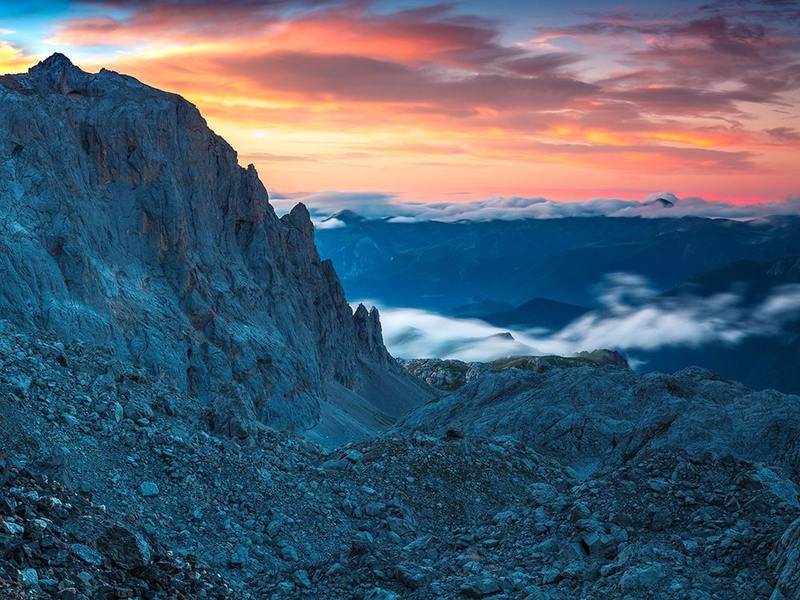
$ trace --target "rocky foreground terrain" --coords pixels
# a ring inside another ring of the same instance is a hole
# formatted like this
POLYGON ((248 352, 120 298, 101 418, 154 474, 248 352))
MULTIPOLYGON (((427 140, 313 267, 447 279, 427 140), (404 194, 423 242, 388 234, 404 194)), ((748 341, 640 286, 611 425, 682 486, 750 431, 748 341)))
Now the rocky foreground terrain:
MULTIPOLYGON (((56 338, 33 338, 4 323, 0 331, 0 397, 2 401, 0 519, 0 596, 28 598, 221 598, 797 598, 800 593, 800 506, 795 485, 783 460, 765 462, 741 455, 647 444, 621 458, 611 457, 587 473, 511 435, 483 435, 453 426, 433 435, 403 429, 329 451, 297 436, 262 428, 246 439, 214 434, 205 415, 192 416, 195 400, 84 344, 63 344, 56 338)), ((547 370, 566 377, 590 368, 597 386, 607 384, 609 371, 620 367, 572 365, 547 370)), ((773 401, 796 407, 797 398, 773 396, 773 401)), ((525 371, 503 369, 525 381, 525 371)))
POLYGON ((694 368, 671 375, 638 375, 615 352, 599 351, 573 357, 525 357, 485 364, 420 359, 400 365, 385 351, 377 311, 348 307, 334 270, 315 253, 312 224, 302 206, 278 219, 253 169, 239 169, 234 151, 208 129, 194 106, 112 72, 84 73, 58 54, 22 75, 0 77, 0 413, 0 598, 80 600, 120 598, 513 599, 643 598, 796 600, 800 598, 799 397, 748 388, 694 368))

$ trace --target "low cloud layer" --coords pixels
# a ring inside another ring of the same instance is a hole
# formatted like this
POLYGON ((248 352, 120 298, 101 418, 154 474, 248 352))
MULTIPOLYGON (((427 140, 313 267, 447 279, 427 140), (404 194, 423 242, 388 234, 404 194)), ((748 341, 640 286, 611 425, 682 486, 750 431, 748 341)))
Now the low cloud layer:
POLYGON ((394 355, 405 358, 430 357, 484 360, 524 354, 553 354, 569 356, 581 351, 608 348, 635 355, 637 351, 651 351, 667 347, 697 347, 707 344, 735 345, 750 337, 778 334, 785 323, 800 316, 800 285, 778 286, 756 306, 745 306, 738 295, 727 293, 706 297, 688 297, 664 298, 641 277, 628 274, 612 274, 599 287, 598 299, 602 307, 579 318, 559 331, 550 332, 539 329, 519 330, 499 328, 478 320, 456 319, 417 309, 399 308, 382 308, 381 315, 385 340, 389 349, 394 355), (511 332, 513 340, 500 334, 511 332))
POLYGON ((347 210, 369 219, 386 219, 394 223, 430 221, 456 222, 462 220, 476 221, 606 216, 611 217, 673 218, 689 216, 715 218, 749 219, 778 215, 800 215, 800 197, 791 198, 778 202, 751 204, 738 204, 705 200, 701 198, 678 198, 670 192, 655 193, 642 200, 597 199, 570 202, 554 201, 542 198, 502 197, 464 202, 442 203, 404 202, 392 194, 363 192, 355 193, 327 192, 307 195, 277 196, 271 200, 279 214, 287 212, 299 201, 308 206, 319 228, 343 227, 346 223, 342 218, 325 221, 328 217, 347 210))

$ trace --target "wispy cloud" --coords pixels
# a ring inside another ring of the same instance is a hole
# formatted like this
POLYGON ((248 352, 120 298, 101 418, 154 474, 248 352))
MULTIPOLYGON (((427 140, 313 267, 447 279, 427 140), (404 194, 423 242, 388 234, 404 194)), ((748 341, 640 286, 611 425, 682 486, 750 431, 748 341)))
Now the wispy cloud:
POLYGON ((697 347, 709 343, 735 345, 752 336, 776 335, 788 320, 797 319, 800 314, 800 285, 777 286, 758 306, 745 306, 740 297, 732 293, 723 293, 707 297, 666 298, 661 296, 641 277, 629 274, 610 274, 600 287, 599 297, 602 307, 583 316, 558 331, 501 329, 478 320, 455 319, 422 310, 384 307, 380 310, 386 344, 394 355, 405 358, 441 357, 483 361, 512 355, 535 354, 573 355, 578 352, 604 348, 616 349, 624 352, 649 351, 667 347, 697 347), (497 335, 509 331, 513 340, 497 335))
POLYGON ((453 358, 470 361, 484 361, 506 356, 531 354, 536 352, 534 346, 528 345, 529 337, 514 331, 514 340, 501 335, 509 330, 500 329, 478 320, 455 319, 427 311, 409 308, 380 308, 384 339, 388 349, 394 356, 402 358, 453 358))

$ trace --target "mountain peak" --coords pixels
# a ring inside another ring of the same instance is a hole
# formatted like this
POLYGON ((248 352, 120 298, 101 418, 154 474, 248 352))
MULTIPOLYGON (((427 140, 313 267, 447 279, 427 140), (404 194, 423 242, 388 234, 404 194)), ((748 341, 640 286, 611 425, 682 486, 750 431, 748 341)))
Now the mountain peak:
POLYGON ((330 220, 335 219, 347 224, 350 224, 362 222, 366 220, 363 216, 350 209, 343 209, 331 215, 324 220, 330 220))
MULTIPOLYGON (((0 92, 0 139, 10 141, 0 145, 0 198, 15 197, 15 202, 0 202, 0 243, 2 247, 0 311, 4 322, 44 325, 65 337, 108 346, 121 362, 135 356, 136 365, 194 397, 208 412, 212 429, 241 438, 260 423, 280 428, 330 427, 316 438, 325 441, 363 435, 360 414, 381 414, 385 396, 396 393, 398 408, 429 399, 429 394, 389 358, 374 323, 367 321, 371 354, 365 350, 332 263, 319 259, 309 212, 301 203, 279 221, 254 168, 243 169, 233 148, 209 129, 196 107, 176 95, 158 90, 120 73, 85 73, 62 54, 55 54, 26 72, 1 82, 12 93, 0 92), (363 403, 363 413, 352 413, 334 423, 323 411, 323 403, 348 401, 363 403), (131 289, 144 281, 152 281, 147 293, 116 297, 113 288, 131 289), (141 325, 136 334, 123 320, 124 315, 141 325), (23 238, 9 232, 9 222, 27 233, 23 238)), ((386 420, 377 418, 368 425, 369 430, 386 420)))
POLYGON ((670 208, 674 206, 674 202, 668 199, 661 197, 659 197, 652 201, 652 204, 655 204, 665 208, 670 208))
POLYGON ((644 201, 644 206, 652 206, 660 208, 673 208, 678 201, 678 199, 676 195, 670 192, 659 192, 648 196, 644 201))
POLYGON ((54 92, 59 94, 68 95, 75 94, 82 95, 86 93, 88 85, 93 77, 74 65, 66 55, 59 53, 55 53, 29 69, 27 76, 19 77, 24 81, 24 85, 45 94, 54 92))
POLYGON ((43 71, 50 72, 66 70, 72 69, 80 71, 65 54, 56 52, 50 56, 29 69, 29 72, 33 73, 43 71))
POLYGON ((488 339, 511 340, 515 340, 511 332, 505 332, 500 332, 487 337, 489 338, 488 339))

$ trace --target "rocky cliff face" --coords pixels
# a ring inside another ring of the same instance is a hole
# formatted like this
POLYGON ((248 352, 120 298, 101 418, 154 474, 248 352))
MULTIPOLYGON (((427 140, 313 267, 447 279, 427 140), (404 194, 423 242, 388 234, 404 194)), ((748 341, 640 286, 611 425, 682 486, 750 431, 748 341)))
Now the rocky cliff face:
POLYGON ((777 585, 770 600, 794 599, 800 597, 800 519, 797 519, 787 528, 781 538, 776 544, 768 558, 768 564, 776 573, 777 585))
MULTIPOLYGON (((126 76, 105 70, 95 74, 84 73, 62 55, 54 55, 23 74, 0 79, 0 313, 22 326, 58 331, 65 339, 81 339, 111 346, 120 359, 139 365, 211 407, 214 427, 243 437, 256 421, 279 427, 305 429, 320 425, 326 397, 345 398, 376 423, 382 418, 363 394, 381 395, 374 385, 374 370, 389 372, 386 394, 414 405, 428 392, 400 371, 383 346, 377 316, 353 315, 330 261, 321 261, 314 246, 313 226, 303 205, 278 219, 253 166, 239 167, 235 150, 210 130, 195 107, 177 95, 161 92, 126 76)), ((349 413, 339 418, 336 435, 347 437, 353 429, 349 413)))

